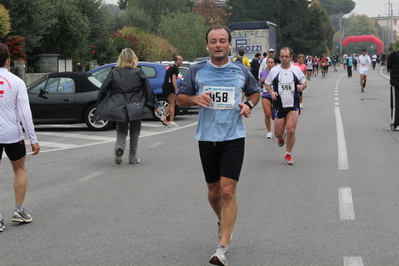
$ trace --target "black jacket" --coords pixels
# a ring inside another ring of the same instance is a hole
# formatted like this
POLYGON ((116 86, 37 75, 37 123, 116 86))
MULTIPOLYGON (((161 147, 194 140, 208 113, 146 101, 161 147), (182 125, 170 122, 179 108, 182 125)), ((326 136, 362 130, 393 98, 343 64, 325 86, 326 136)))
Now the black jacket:
POLYGON ((391 52, 391 53, 388 58, 388 62, 387 67, 389 73, 390 71, 390 83, 392 86, 399 87, 399 50, 391 52))
POLYGON ((153 118, 155 109, 159 105, 154 95, 147 77, 141 68, 135 68, 129 69, 114 67, 110 72, 100 88, 97 99, 97 107, 94 118, 95 121, 101 120, 121 122, 125 122, 128 116, 129 121, 147 118, 153 118))

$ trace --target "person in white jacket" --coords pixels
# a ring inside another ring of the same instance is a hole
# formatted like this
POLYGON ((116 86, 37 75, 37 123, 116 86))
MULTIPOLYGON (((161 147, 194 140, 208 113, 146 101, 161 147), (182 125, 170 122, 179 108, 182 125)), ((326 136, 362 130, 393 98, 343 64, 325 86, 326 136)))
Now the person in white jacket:
MULTIPOLYGON (((23 128, 29 138, 32 149, 32 155, 38 154, 40 150, 40 146, 37 140, 34 128, 29 102, 27 90, 23 80, 8 71, 10 64, 10 56, 7 45, 0 43, 0 163, 4 150, 11 163, 14 173, 15 209, 12 218, 12 222, 21 222, 23 223, 32 222, 32 217, 27 212, 23 205, 27 187, 27 180, 25 167, 26 149, 24 139, 23 128)), ((3 216, 0 213, 0 233, 5 229, 3 216)))

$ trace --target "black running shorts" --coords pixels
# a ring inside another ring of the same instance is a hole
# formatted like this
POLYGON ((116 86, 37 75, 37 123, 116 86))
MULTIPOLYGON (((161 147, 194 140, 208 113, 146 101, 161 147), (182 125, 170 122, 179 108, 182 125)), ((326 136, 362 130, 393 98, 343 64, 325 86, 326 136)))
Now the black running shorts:
POLYGON ((165 83, 163 83, 162 87, 163 95, 166 97, 173 93, 174 94, 175 94, 175 90, 173 84, 165 83))
POLYGON ((205 177, 207 183, 214 183, 220 180, 221 176, 233 179, 238 181, 242 166, 244 155, 245 138, 242 138, 233 140, 220 142, 215 142, 199 141, 199 148, 200 156, 205 177))
POLYGON ((18 142, 10 144, 0 144, 0 160, 1 160, 3 152, 3 149, 10 160, 11 161, 16 161, 22 158, 26 155, 26 149, 24 140, 18 142))
POLYGON ((292 107, 288 107, 290 108, 285 108, 273 109, 273 116, 278 119, 283 118, 291 111, 300 111, 300 108, 292 107))

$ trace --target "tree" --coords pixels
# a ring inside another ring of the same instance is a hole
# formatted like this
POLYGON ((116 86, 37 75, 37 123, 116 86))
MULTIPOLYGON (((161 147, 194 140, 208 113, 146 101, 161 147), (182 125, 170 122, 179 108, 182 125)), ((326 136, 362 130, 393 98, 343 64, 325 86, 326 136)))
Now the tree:
POLYGON ((206 24, 209 26, 215 24, 225 24, 225 20, 227 17, 227 12, 224 10, 218 7, 213 0, 204 0, 200 3, 196 4, 194 4, 194 7, 191 12, 196 12, 200 14, 205 20, 206 24))
POLYGON ((116 30, 122 29, 124 27, 134 27, 149 31, 150 32, 154 32, 156 27, 155 26, 153 21, 149 15, 143 10, 142 9, 136 8, 135 9, 131 8, 123 12, 120 12, 118 16, 115 17, 115 21, 113 29, 116 30))
MULTIPOLYGON (((377 30, 372 20, 371 20, 365 15, 357 15, 355 14, 351 16, 350 15, 348 25, 345 29, 345 37, 350 36, 371 35, 377 35, 377 30)), ((362 42, 358 43, 353 43, 348 45, 347 50, 350 53, 360 53, 363 48, 367 49, 371 46, 375 47, 374 43, 366 42, 362 42)))
POLYGON ((26 50, 28 54, 36 48, 41 46, 42 37, 47 31, 57 21, 52 17, 53 11, 53 5, 47 0, 1 0, 0 3, 4 5, 5 8, 9 10, 11 21, 11 28, 9 34, 16 36, 21 36, 25 37, 26 43, 26 50))
POLYGON ((7 9, 2 5, 0 3, 0 38, 1 38, 8 34, 10 31, 11 26, 9 13, 7 9))
POLYGON ((129 0, 128 8, 138 8, 144 10, 151 18, 154 22, 154 25, 158 25, 160 21, 162 16, 171 13, 180 12, 184 13, 189 11, 190 7, 192 4, 190 0, 129 0))
POLYGON ((229 22, 254 21, 263 21, 267 20, 276 24, 278 28, 277 33, 277 43, 278 47, 289 46, 297 53, 309 53, 322 51, 326 53, 331 45, 333 32, 330 20, 324 8, 318 3, 314 3, 310 5, 308 0, 281 0, 277 1, 271 0, 264 0, 260 6, 257 0, 228 0, 227 3, 229 12, 231 12, 229 22))
POLYGON ((128 5, 128 0, 118 0, 118 2, 117 2, 120 9, 121 10, 126 10, 128 5))
POLYGON ((328 14, 329 15, 333 15, 340 14, 344 15, 345 14, 349 14, 355 7, 356 3, 352 0, 314 0, 315 2, 319 2, 326 10, 328 14))
MULTIPOLYGON (((162 17, 161 22, 158 28, 158 34, 169 41, 173 46, 177 48, 177 51, 184 59, 191 60, 204 55, 205 51, 205 35, 207 28, 204 18, 197 13, 185 13, 177 12, 162 17)), ((174 55, 170 55, 171 58, 174 55)))

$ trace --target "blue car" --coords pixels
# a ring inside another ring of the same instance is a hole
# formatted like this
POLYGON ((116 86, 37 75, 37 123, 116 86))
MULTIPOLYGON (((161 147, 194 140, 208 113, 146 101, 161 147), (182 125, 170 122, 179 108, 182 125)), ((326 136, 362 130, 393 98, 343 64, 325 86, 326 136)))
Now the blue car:
MULTIPOLYGON (((154 93, 157 97, 159 104, 159 108, 155 115, 160 119, 163 114, 165 109, 168 105, 168 102, 162 91, 162 87, 166 71, 170 66, 166 64, 157 63, 153 62, 142 62, 140 61, 138 65, 144 72, 148 78, 151 86, 154 93)), ((106 78, 112 67, 116 66, 117 63, 111 63, 99 67, 87 72, 92 74, 102 84, 106 78)), ((175 114, 183 114, 187 112, 188 108, 181 108, 176 105, 176 110, 175 114)), ((181 81, 180 77, 176 80, 179 87, 181 81)))

